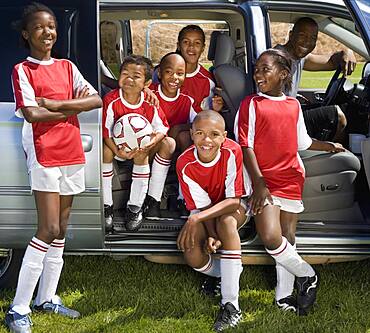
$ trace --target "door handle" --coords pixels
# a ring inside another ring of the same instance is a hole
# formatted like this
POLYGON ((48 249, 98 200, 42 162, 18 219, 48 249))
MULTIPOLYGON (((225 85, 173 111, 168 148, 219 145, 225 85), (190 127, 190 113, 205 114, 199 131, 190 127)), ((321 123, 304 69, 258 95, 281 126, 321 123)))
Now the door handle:
POLYGON ((85 134, 81 134, 81 138, 83 149, 85 153, 91 151, 93 146, 93 139, 91 135, 85 134))

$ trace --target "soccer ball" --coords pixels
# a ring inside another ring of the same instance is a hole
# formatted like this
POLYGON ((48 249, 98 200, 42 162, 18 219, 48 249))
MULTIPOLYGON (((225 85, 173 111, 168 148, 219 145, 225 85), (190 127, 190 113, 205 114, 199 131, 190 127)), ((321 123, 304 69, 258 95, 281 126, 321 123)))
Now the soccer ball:
POLYGON ((113 139, 115 143, 119 149, 123 149, 128 152, 136 148, 141 148, 150 142, 153 131, 152 127, 149 121, 143 116, 139 114, 134 113, 130 113, 125 115, 118 119, 113 128, 113 139))

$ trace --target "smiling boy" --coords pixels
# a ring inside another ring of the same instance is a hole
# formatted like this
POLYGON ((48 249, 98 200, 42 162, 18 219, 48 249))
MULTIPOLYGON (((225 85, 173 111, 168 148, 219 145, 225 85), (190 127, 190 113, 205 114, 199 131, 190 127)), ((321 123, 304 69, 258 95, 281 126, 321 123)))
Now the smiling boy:
POLYGON ((177 239, 178 248, 183 251, 186 262, 197 271, 213 277, 221 277, 221 308, 214 324, 214 329, 219 332, 231 327, 235 327, 241 319, 241 313, 238 302, 239 284, 239 278, 242 270, 240 241, 238 230, 246 221, 245 208, 241 202, 241 197, 244 193, 242 169, 242 154, 240 146, 233 141, 226 138, 225 124, 221 115, 213 111, 202 111, 194 119, 191 130, 191 135, 194 145, 189 148, 177 159, 177 172, 182 192, 184 196, 187 208, 191 212, 177 239), (215 253, 220 247, 221 259, 212 258, 210 253, 215 253))

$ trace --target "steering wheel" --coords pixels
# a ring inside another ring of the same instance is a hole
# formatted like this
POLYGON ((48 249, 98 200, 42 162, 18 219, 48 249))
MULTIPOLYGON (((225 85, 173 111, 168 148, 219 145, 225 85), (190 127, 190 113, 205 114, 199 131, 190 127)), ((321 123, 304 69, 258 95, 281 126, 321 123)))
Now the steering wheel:
POLYGON ((342 70, 340 66, 335 72, 332 77, 326 90, 324 99, 322 103, 323 106, 332 105, 336 98, 337 98, 338 94, 343 87, 346 80, 346 78, 343 73, 341 78, 339 78, 339 76, 342 70))

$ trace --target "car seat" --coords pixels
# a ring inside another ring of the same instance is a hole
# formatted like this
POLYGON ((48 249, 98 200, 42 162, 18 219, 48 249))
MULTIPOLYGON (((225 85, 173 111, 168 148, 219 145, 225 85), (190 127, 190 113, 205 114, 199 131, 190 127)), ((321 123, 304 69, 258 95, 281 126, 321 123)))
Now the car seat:
POLYGON ((232 38, 225 34, 219 33, 216 37, 216 46, 214 52, 211 49, 211 54, 209 54, 213 60, 214 65, 213 70, 213 74, 216 81, 216 86, 218 87, 217 94, 223 98, 226 109, 221 113, 225 120, 227 130, 230 138, 234 139, 233 130, 235 117, 241 101, 242 101, 245 96, 253 92, 253 83, 252 81, 243 70, 233 65, 235 54, 235 47, 232 38))

